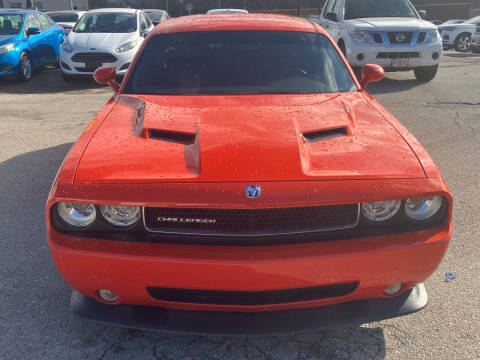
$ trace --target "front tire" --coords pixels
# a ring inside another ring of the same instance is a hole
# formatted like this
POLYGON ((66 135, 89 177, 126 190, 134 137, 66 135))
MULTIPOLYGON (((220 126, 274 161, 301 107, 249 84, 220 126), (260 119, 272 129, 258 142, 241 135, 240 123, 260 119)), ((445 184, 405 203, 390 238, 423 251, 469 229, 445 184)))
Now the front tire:
POLYGON ((462 33, 456 37, 454 44, 454 49, 459 52, 467 52, 470 50, 471 44, 471 34, 469 33, 462 33))
POLYGON ((414 70, 414 73, 417 80, 427 82, 432 81, 435 77, 437 73, 438 69, 438 65, 430 67, 418 69, 414 70))
POLYGON ((69 75, 65 73, 62 71, 61 70, 61 75, 63 80, 66 82, 71 82, 75 80, 75 77, 71 75, 69 75))
POLYGON ((19 72, 17 78, 21 81, 22 81, 26 82, 30 80, 32 75, 32 65, 31 58, 29 54, 25 52, 21 54, 19 65, 19 72))

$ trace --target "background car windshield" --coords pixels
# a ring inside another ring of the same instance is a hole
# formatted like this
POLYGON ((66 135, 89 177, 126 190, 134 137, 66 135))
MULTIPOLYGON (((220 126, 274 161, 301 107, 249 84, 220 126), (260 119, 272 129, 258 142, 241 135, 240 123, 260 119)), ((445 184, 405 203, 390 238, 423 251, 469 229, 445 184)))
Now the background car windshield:
POLYGON ((55 13, 57 14, 52 13, 48 13, 51 19, 58 23, 61 22, 75 22, 77 21, 79 17, 78 14, 72 13, 55 13))
POLYGON ((376 17, 410 17, 417 18, 416 12, 407 0, 345 0, 345 19, 367 18, 376 17))
POLYGON ((17 34, 21 31, 23 23, 23 15, 13 14, 0 14, 0 34, 2 35, 17 34))
POLYGON ((344 63, 330 41, 323 35, 311 33, 275 31, 212 31, 210 32, 193 32, 159 35, 151 39, 143 51, 129 78, 125 89, 125 93, 154 94, 254 94, 279 93, 320 93, 357 91, 356 86, 344 63))
POLYGON ((128 33, 135 32, 137 28, 136 14, 124 13, 92 13, 83 15, 72 31, 79 33, 128 33))

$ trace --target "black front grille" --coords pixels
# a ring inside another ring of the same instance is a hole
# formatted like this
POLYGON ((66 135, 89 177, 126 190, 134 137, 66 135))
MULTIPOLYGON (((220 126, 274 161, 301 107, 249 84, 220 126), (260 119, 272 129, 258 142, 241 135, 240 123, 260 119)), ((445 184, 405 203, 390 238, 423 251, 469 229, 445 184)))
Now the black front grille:
POLYGON ((391 58, 389 59, 402 58, 419 58, 420 56, 419 52, 381 52, 377 54, 377 58, 380 59, 384 59, 391 58))
POLYGON ((424 32, 420 32, 417 39, 417 43, 423 43, 425 41, 426 33, 424 32))
POLYGON ((181 289, 154 287, 147 287, 147 291, 152 298, 163 301, 200 304, 221 305, 256 306, 299 302, 317 300, 345 296, 354 292, 358 285, 357 281, 352 283, 338 284, 323 286, 303 288, 262 291, 233 291, 211 290, 181 289))
POLYGON ((111 63, 116 62, 117 58, 113 55, 109 53, 95 52, 79 52, 81 53, 76 53, 71 59, 72 61, 77 62, 87 63, 91 62, 100 63, 111 63))
POLYGON ((388 32, 387 35, 388 33, 389 40, 391 44, 410 44, 412 40, 413 34, 413 32, 388 32))
POLYGON ((312 232, 339 229, 352 228, 358 223, 359 204, 350 204, 346 205, 264 209, 194 209, 172 208, 144 208, 144 220, 148 231, 181 234, 248 236, 270 235, 312 232))
POLYGON ((383 41, 381 33, 373 33, 372 35, 375 42, 375 43, 382 44, 383 42, 383 41))
POLYGON ((75 70, 79 72, 90 73, 94 73, 97 68, 98 67, 83 68, 79 67, 75 67, 75 70))

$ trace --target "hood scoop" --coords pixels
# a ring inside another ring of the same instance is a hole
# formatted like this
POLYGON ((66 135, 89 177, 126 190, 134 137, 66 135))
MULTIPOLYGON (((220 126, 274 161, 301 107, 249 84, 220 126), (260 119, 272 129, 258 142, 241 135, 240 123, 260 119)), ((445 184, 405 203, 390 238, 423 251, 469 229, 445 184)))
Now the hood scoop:
POLYGON ((148 138, 163 141, 181 144, 186 145, 193 145, 195 142, 196 134, 178 132, 165 130, 153 129, 148 129, 148 138))
POLYGON ((303 138, 306 142, 311 143, 323 141, 334 138, 346 136, 347 134, 347 129, 345 127, 341 127, 337 128, 314 131, 301 134, 303 138))

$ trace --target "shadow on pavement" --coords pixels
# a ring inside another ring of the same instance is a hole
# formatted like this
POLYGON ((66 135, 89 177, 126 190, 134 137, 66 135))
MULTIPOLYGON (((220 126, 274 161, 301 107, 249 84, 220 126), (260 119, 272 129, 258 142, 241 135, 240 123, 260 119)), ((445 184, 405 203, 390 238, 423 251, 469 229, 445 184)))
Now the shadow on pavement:
POLYGON ((0 78, 0 93, 19 94, 37 94, 60 93, 67 93, 71 91, 98 89, 105 89, 108 87, 97 83, 90 77, 80 78, 70 82, 65 82, 61 76, 60 70, 48 68, 41 71, 35 72, 29 82, 20 82, 14 78, 0 78))
POLYGON ((75 318, 70 314, 69 305, 71 289, 60 278, 51 258, 45 237, 45 222, 44 205, 52 182, 59 167, 73 143, 67 143, 53 147, 21 154, 0 163, 0 228, 1 232, 0 275, 9 281, 1 281, 0 299, 2 304, 0 327, 2 341, 17 358, 27 358, 34 353, 44 358, 72 358, 132 359, 137 358, 176 359, 182 358, 189 359, 308 359, 383 359, 386 354, 384 330, 380 328, 353 327, 295 335, 245 338, 237 337, 219 337, 167 334, 127 329, 94 323, 75 318))
POLYGON ((421 82, 415 79, 411 71, 412 79, 402 79, 402 80, 385 77, 380 81, 375 83, 370 83, 367 88, 367 92, 372 95, 394 93, 406 91, 411 89, 420 85, 425 84, 424 82, 421 82))

